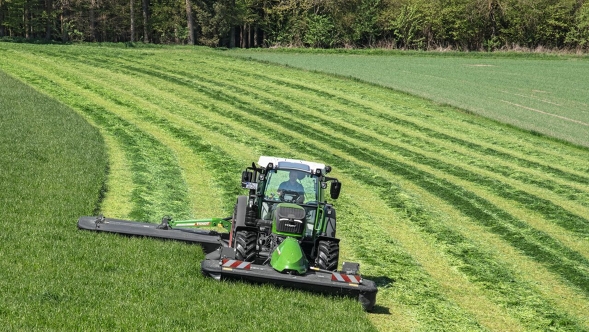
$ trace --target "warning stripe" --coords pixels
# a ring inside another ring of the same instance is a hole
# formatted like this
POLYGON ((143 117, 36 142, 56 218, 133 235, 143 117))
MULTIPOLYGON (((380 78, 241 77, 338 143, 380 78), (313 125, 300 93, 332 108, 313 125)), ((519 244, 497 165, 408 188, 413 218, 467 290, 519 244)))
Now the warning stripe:
POLYGON ((334 281, 345 282, 349 283, 358 284, 361 282, 361 277, 358 275, 353 275, 341 274, 333 271, 331 280, 334 281))
POLYGON ((249 270, 251 267, 251 263, 237 260, 229 259, 223 259, 222 262, 222 267, 226 267, 240 269, 244 269, 249 270))

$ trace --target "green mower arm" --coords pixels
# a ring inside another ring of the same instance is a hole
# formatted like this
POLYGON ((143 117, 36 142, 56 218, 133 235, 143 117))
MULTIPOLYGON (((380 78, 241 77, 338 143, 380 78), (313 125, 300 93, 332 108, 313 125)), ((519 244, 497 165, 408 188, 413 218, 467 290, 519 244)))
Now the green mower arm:
POLYGON ((182 227, 217 227, 220 225, 226 229, 231 229, 231 217, 225 218, 211 218, 205 219, 183 220, 178 221, 174 220, 168 220, 167 225, 173 228, 182 227))

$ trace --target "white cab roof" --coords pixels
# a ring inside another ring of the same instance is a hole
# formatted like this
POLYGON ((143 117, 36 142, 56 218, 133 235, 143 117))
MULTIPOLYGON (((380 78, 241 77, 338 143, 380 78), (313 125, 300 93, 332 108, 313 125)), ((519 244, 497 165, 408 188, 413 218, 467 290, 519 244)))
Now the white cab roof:
POLYGON ((266 156, 261 156, 258 162, 260 166, 265 168, 270 162, 276 167, 293 168, 310 171, 310 172, 315 173, 315 170, 320 169, 321 173, 325 174, 325 165, 320 163, 306 161, 300 160, 283 158, 266 156))

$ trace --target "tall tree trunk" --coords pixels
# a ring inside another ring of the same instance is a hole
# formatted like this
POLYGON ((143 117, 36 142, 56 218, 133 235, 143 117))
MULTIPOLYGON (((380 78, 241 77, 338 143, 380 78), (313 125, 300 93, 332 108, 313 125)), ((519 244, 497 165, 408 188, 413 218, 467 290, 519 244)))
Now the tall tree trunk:
POLYGON ((248 46, 249 48, 253 47, 254 43, 254 33, 253 29, 251 25, 248 25, 248 46))
MULTIPOLYGON (((0 0, 0 22, 4 22, 4 13, 3 6, 4 4, 2 0, 0 0)), ((0 25, 0 37, 3 37, 5 34, 5 26, 1 24, 0 25)))
POLYGON ((149 0, 142 0, 143 21, 144 29, 144 43, 149 43, 149 15, 148 11, 149 7, 149 0))
POLYGON ((29 14, 28 2, 26 2, 24 3, 23 14, 23 24, 25 36, 27 39, 30 37, 29 32, 29 22, 28 18, 29 14))
POLYGON ((253 32, 253 47, 256 48, 259 46, 258 43, 258 28, 256 27, 254 27, 253 32))
POLYGON ((67 40, 67 31, 65 17, 65 1, 61 1, 61 7, 60 20, 61 36, 62 42, 66 42, 67 40))
POLYGON ((257 42, 257 46, 259 47, 263 47, 264 41, 264 31, 260 28, 258 28, 257 31, 258 31, 257 36, 258 41, 257 42))
POLYGON ((231 10, 229 12, 229 17, 231 18, 229 22, 230 26, 230 30, 229 35, 230 33, 229 43, 229 47, 231 48, 235 48, 236 46, 236 33, 237 33, 235 25, 235 15, 236 7, 235 0, 232 0, 229 2, 231 10))
POLYGON ((91 0, 90 5, 89 13, 90 33, 90 40, 93 42, 97 41, 96 40, 96 21, 95 16, 96 0, 91 0))
POLYGON ((106 13, 103 12, 100 16, 100 20, 102 23, 102 37, 101 41, 108 41, 108 36, 107 31, 108 31, 107 27, 108 23, 108 19, 106 13))
MULTIPOLYGON (((50 41, 51 37, 51 32, 53 24, 52 13, 53 1, 51 0, 46 0, 45 3, 45 7, 47 15, 46 23, 45 28, 45 39, 50 41)), ((2 34, 0 30, 0 32, 0 37, 2 34)), ((0 21, 2 21, 1 18, 0 16, 0 21)))
POLYGON ((130 41, 132 44, 135 40, 135 28, 134 9, 134 0, 130 0, 130 41))
POLYGON ((65 32, 64 23, 66 23, 62 20, 64 20, 63 11, 63 5, 61 5, 61 14, 59 14, 59 28, 61 31, 61 41, 65 43, 65 32))
POLYGON ((244 23, 242 33, 242 38, 243 48, 249 48, 249 27, 246 23, 245 25, 244 23))
POLYGON ((192 13, 192 5, 191 0, 186 0, 186 8, 187 22, 187 26, 189 34, 189 37, 188 44, 193 45, 195 44, 194 27, 194 21, 192 13))

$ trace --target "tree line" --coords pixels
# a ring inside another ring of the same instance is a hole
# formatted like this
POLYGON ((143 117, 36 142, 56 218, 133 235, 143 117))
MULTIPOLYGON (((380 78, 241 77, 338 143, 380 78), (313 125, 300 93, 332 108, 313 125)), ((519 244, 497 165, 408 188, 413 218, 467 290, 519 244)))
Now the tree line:
POLYGON ((460 50, 484 50, 511 49, 519 47, 534 48, 589 50, 589 1, 581 0, 0 0, 0 38, 68 42, 133 42, 205 45, 215 47, 257 47, 290 46, 324 48, 347 47, 355 48, 374 47, 409 49, 427 49, 448 48, 460 50))

